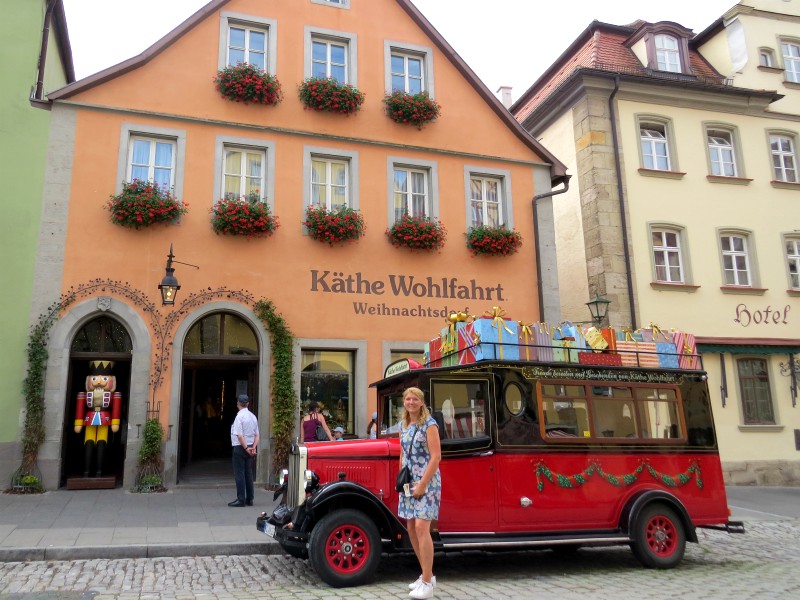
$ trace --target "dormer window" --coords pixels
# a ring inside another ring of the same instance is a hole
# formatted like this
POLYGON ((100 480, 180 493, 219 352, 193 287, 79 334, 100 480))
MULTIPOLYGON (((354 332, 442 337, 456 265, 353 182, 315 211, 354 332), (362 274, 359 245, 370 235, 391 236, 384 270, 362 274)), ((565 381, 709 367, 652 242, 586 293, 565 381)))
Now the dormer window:
POLYGON ((678 73, 682 72, 679 47, 678 41, 675 37, 664 34, 655 35, 655 46, 657 66, 658 70, 678 73))
POLYGON ((657 23, 643 23, 638 30, 625 41, 625 46, 631 49, 636 56, 653 76, 668 76, 672 79, 676 75, 693 76, 690 58, 689 41, 694 34, 691 30, 674 23, 665 21, 657 23))

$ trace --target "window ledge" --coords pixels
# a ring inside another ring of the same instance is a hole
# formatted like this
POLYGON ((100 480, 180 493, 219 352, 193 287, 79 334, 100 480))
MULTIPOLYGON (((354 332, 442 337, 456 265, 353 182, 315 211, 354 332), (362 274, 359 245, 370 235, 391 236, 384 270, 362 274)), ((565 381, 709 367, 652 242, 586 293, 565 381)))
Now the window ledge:
POLYGON ((776 433, 781 432, 785 429, 785 425, 769 425, 766 424, 762 425, 739 425, 738 427, 741 432, 772 432, 776 433))
POLYGON ((787 289, 786 293, 790 296, 795 297, 800 297, 800 289, 796 289, 792 288, 794 289, 787 289))
POLYGON ((706 177, 709 182, 714 183, 721 183, 739 185, 747 185, 754 180, 750 178, 746 178, 731 176, 727 176, 707 175, 706 177))
POLYGON ((784 69, 777 67, 773 67, 761 65, 760 65, 756 68, 760 71, 771 73, 783 73, 784 69))
POLYGON ((775 188, 785 189, 792 190, 796 190, 800 191, 800 183, 781 181, 777 180, 770 181, 770 185, 775 188))
POLYGON ((800 90, 800 83, 785 80, 783 83, 784 86, 790 89, 799 90, 800 90))
POLYGON ((681 179, 685 176, 686 172, 681 172, 661 170, 653 169, 639 168, 638 171, 640 175, 651 177, 655 177, 671 179, 681 179))
POLYGON ((760 288, 745 286, 721 286, 720 289, 723 293, 728 294, 762 295, 769 289, 767 288, 760 288))
POLYGON ((663 291, 670 291, 687 292, 689 293, 694 292, 701 286, 681 283, 672 283, 657 281, 652 281, 650 284, 651 288, 663 291))

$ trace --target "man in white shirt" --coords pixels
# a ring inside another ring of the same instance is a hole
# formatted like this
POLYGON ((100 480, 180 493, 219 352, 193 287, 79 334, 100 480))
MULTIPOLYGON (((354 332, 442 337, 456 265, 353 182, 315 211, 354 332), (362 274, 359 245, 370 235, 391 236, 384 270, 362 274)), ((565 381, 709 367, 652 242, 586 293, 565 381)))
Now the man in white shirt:
POLYGON ((237 405, 238 413, 231 427, 232 463, 237 492, 237 499, 229 503, 229 507, 237 507, 252 506, 254 501, 253 463, 259 439, 258 419, 248 410, 249 398, 245 393, 237 397, 237 405))

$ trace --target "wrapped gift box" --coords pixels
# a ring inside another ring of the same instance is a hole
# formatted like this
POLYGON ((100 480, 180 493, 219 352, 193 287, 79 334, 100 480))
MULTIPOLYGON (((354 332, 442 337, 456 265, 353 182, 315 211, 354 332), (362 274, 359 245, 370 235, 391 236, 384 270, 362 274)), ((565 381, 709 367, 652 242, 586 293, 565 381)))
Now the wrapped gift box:
POLYGON ((458 330, 457 348, 458 350, 458 364, 467 364, 474 363, 478 358, 480 338, 476 333, 473 327, 470 324, 458 330))
POLYGON ((577 363, 578 361, 579 349, 577 348, 576 341, 571 339, 561 339, 559 340, 553 340, 553 358, 554 362, 568 362, 577 363))
POLYGON ((584 333, 584 337, 588 346, 589 347, 595 350, 603 350, 607 348, 609 344, 603 336, 601 331, 591 325, 584 333))
POLYGON ((538 349, 536 346, 536 341, 533 329, 535 324, 527 325, 522 321, 517 322, 519 330, 518 339, 520 360, 531 361, 537 360, 538 354, 538 349))
POLYGON ((659 358, 657 351, 656 343, 652 342, 637 342, 638 350, 638 362, 640 367, 659 367, 659 358))
POLYGON ((675 369, 679 368, 679 356, 674 343, 670 342, 656 342, 656 350, 658 354, 658 362, 660 367, 675 369))
POLYGON ((578 362, 581 364, 611 366, 621 366, 623 363, 620 355, 615 353, 595 352, 584 351, 578 353, 578 362))
POLYGON ((679 367, 682 369, 688 369, 695 370, 700 368, 700 362, 697 353, 696 343, 694 334, 678 331, 673 334, 674 341, 679 355, 679 367))
POLYGON ((651 323, 649 328, 641 329, 642 341, 647 342, 665 342, 673 343, 673 335, 671 332, 663 330, 655 324, 651 323))
POLYGON ((480 317, 466 327, 472 327, 475 334, 479 336, 480 342, 476 352, 476 360, 496 359, 507 360, 519 360, 519 349, 518 345, 519 333, 519 327, 517 322, 505 319, 501 316, 480 317))
POLYGON ((533 333, 535 341, 538 358, 539 361, 546 362, 553 362, 553 351, 552 332, 550 326, 546 323, 540 323, 538 322, 533 324, 533 333))
POLYGON ((441 366, 441 338, 438 337, 426 343, 424 347, 424 361, 426 366, 435 367, 441 366))
POLYGON ((601 334, 604 339, 607 343, 607 349, 612 350, 616 349, 616 340, 617 342, 616 332, 614 328, 609 327, 601 330, 601 334))

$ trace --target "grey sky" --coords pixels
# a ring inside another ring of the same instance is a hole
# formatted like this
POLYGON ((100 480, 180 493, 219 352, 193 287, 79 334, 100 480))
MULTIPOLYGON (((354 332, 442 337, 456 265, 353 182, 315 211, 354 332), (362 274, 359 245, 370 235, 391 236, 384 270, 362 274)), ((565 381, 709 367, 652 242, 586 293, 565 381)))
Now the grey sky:
MULTIPOLYGON (((654 22, 664 20, 674 21, 699 33, 735 4, 735 0, 672 0, 668 2, 645 2, 630 0, 569 0, 552 4, 532 0, 412 0, 421 11, 494 93, 500 85, 512 85, 514 99, 518 98, 594 19, 615 24, 626 24, 639 19, 654 22)), ((208 2, 203 0, 64 0, 77 77, 82 78, 139 54, 208 2)), ((363 2, 376 0, 353 0, 363 2)))

